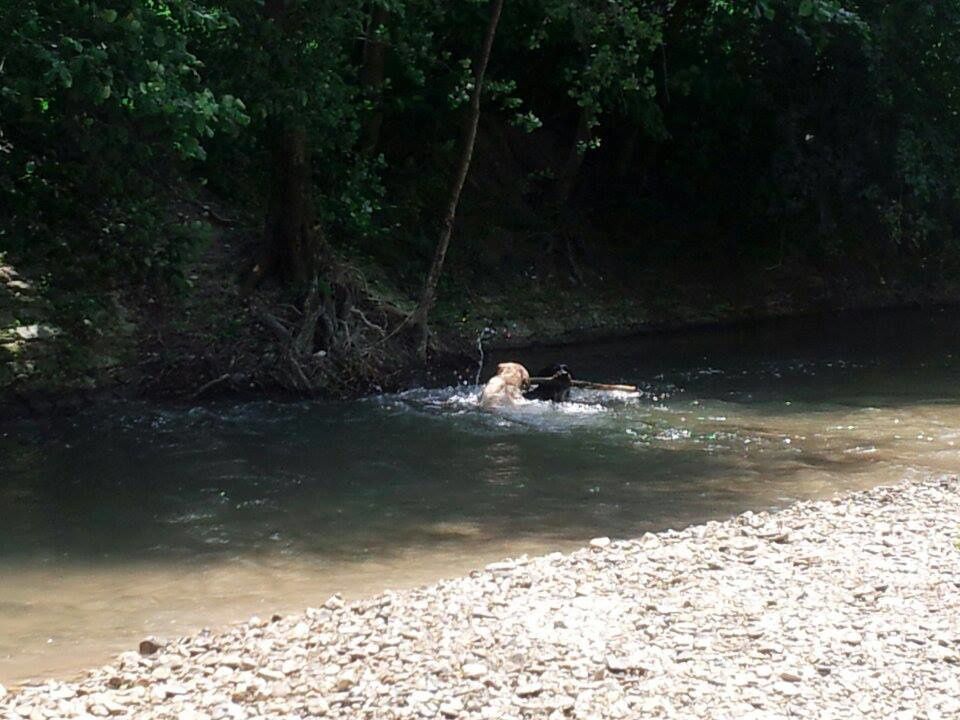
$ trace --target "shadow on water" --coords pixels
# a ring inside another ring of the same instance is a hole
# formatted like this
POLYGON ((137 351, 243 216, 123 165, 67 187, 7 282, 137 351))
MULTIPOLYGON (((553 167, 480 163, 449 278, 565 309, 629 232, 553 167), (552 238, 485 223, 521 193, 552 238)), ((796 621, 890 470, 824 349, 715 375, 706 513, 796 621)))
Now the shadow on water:
POLYGON ((532 367, 562 359, 581 377, 641 383, 639 396, 581 393, 569 404, 536 403, 501 415, 478 411, 473 387, 423 389, 351 403, 211 404, 185 410, 129 403, 45 424, 23 422, 0 433, 0 680, 63 670, 129 644, 138 634, 238 619, 254 610, 301 607, 335 590, 359 594, 459 573, 507 554, 567 548, 595 535, 629 536, 854 488, 955 469, 960 463, 959 324, 950 313, 891 313, 840 320, 811 319, 523 353, 517 358, 532 367))
MULTIPOLYGON (((659 429, 646 400, 611 407, 584 403, 561 409, 545 403, 508 417, 481 415, 472 404, 473 388, 373 400, 351 405, 251 405, 164 412, 148 409, 122 418, 81 418, 75 427, 57 428, 55 442, 5 441, 2 452, 11 457, 0 501, 0 511, 8 520, 0 530, 2 557, 54 563, 210 560, 238 553, 309 553, 341 559, 389 554, 410 545, 529 534, 576 540, 600 531, 621 535, 688 516, 706 497, 700 479, 724 473, 725 456, 695 448, 657 448, 659 429)), ((735 489, 712 494, 712 501, 737 500, 735 489)))

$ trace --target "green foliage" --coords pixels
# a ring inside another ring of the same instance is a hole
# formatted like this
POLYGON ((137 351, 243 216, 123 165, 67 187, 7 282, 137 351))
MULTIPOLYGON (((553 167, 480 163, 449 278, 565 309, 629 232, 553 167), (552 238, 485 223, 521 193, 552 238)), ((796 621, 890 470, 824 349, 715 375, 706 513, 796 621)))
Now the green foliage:
MULTIPOLYGON (((281 17, 271 17, 268 6, 243 0, 228 0, 220 4, 234 21, 231 31, 219 34, 202 49, 206 83, 222 96, 241 98, 252 121, 240 137, 222 136, 213 142, 209 173, 221 187, 231 187, 222 176, 270 178, 272 142, 290 127, 305 127, 312 156, 320 220, 336 234, 363 235, 376 233, 375 214, 379 210, 382 191, 378 174, 382 162, 359 154, 357 146, 362 116, 368 103, 358 85, 359 65, 353 54, 366 16, 361 4, 338 0, 316 1, 286 0, 281 17)), ((267 194, 261 184, 259 202, 263 202, 267 194)))
POLYGON ((661 6, 634 0, 594 0, 587 2, 568 0, 542 0, 534 4, 534 17, 539 16, 526 42, 529 50, 546 52, 560 59, 553 79, 559 92, 565 92, 586 114, 590 129, 598 127, 605 112, 623 112, 631 121, 643 123, 645 131, 659 136, 662 132, 659 115, 644 112, 652 107, 656 93, 654 69, 656 54, 663 44, 664 13, 661 6))
POLYGON ((204 144, 218 127, 246 123, 243 103, 235 97, 214 94, 203 82, 195 48, 234 23, 224 12, 185 0, 155 0, 114 4, 69 0, 27 0, 2 5, 0 25, 8 30, 0 38, 0 116, 3 120, 3 164, 0 168, 0 193, 13 215, 0 229, 0 242, 33 259, 46 256, 55 265, 125 278, 175 271, 181 250, 169 243, 161 225, 166 208, 158 202, 158 191, 173 182, 184 164, 205 157, 204 144))
MULTIPOLYGON (((864 267, 908 274, 920 284, 936 270, 960 266, 960 165, 956 143, 960 127, 960 3, 845 0, 525 0, 507 4, 494 47, 486 88, 476 184, 468 184, 466 206, 475 193, 485 221, 506 223, 507 209, 534 238, 557 217, 545 199, 563 182, 580 183, 565 211, 591 218, 623 244, 645 233, 658 239, 628 254, 662 259, 709 258, 719 268, 787 260, 831 273, 864 267), (571 149, 582 155, 582 166, 570 162, 571 149)), ((289 128, 305 129, 312 161, 312 188, 319 218, 332 240, 392 265, 414 258, 397 276, 417 277, 417 260, 427 258, 457 142, 488 7, 484 0, 315 0, 127 0, 123 2, 23 0, 0 8, 0 125, 0 201, 12 211, 0 220, 0 244, 20 255, 44 261, 63 277, 95 272, 106 281, 174 277, 202 238, 179 227, 170 209, 171 188, 205 183, 225 197, 261 212, 270 196, 273 141, 289 128), (364 85, 365 45, 378 40, 387 49, 375 90, 364 85), (376 143, 364 148, 364 129, 374 115, 383 121, 376 143)), ((483 256, 490 233, 484 227, 467 256, 483 256)))

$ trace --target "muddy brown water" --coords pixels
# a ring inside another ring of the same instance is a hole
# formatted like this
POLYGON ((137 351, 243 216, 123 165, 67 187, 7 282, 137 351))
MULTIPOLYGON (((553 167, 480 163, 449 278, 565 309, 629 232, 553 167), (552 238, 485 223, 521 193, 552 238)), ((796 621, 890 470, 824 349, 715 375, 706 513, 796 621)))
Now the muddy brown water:
POLYGON ((579 393, 570 404, 536 403, 499 416, 477 410, 474 386, 424 389, 348 403, 220 403, 180 409, 128 403, 42 423, 26 421, 0 428, 0 682, 10 684, 48 675, 66 677, 132 647, 145 635, 172 636, 261 615, 301 610, 339 591, 351 598, 455 576, 505 556, 569 549, 596 535, 626 537, 873 485, 958 470, 960 463, 960 324, 953 309, 805 319, 653 336, 626 341, 518 353, 531 366, 562 359, 579 377, 641 384, 639 395, 579 393))

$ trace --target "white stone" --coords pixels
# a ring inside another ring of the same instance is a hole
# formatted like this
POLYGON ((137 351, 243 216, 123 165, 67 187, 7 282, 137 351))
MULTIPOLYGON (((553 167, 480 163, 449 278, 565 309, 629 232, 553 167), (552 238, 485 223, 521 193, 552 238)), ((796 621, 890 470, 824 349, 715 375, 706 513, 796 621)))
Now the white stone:
POLYGON ((461 671, 464 676, 469 679, 478 679, 487 675, 488 669, 486 665, 481 663, 466 663, 461 667, 461 671))
POLYGON ((516 691, 516 695, 522 698, 535 696, 539 694, 543 691, 543 687, 539 682, 533 681, 518 684, 516 691))

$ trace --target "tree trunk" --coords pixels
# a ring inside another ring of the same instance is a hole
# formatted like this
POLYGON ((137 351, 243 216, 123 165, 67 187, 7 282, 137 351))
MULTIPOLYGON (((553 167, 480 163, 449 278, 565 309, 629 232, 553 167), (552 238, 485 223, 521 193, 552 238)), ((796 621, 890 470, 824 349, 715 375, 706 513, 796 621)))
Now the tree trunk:
POLYGON ((578 119, 578 124, 573 143, 570 149, 567 159, 559 177, 554 200, 557 207, 562 208, 566 206, 575 187, 584 158, 585 152, 583 144, 590 140, 590 116, 586 108, 581 108, 578 119))
POLYGON ((419 353, 422 358, 426 357, 429 334, 428 317, 436 298, 436 292, 454 226, 460 197, 471 163, 479 122, 482 90, 484 78, 503 5, 503 0, 493 0, 487 28, 478 62, 475 69, 474 85, 470 101, 470 111, 465 128, 457 172, 451 187, 446 212, 443 218, 440 236, 429 272, 425 282, 419 303, 410 320, 420 332, 419 353))
POLYGON ((374 106, 363 119, 361 134, 361 150, 364 155, 372 156, 377 150, 384 117, 382 92, 385 72, 386 45, 381 38, 379 29, 385 26, 389 18, 389 10, 377 4, 372 8, 368 32, 364 42, 363 53, 363 64, 361 69, 360 80, 367 98, 374 106))
POLYGON ((272 273, 277 275, 283 283, 304 284, 312 275, 316 246, 316 240, 313 229, 313 210, 310 198, 310 160, 306 140, 307 133, 304 127, 291 127, 280 132, 273 150, 273 175, 271 193, 265 227, 265 236, 272 273))
POLYGON ((640 134, 640 128, 639 124, 632 124, 621 144, 621 148, 616 161, 616 175, 618 179, 623 179, 631 169, 632 164, 640 134))
MULTIPOLYGON (((244 283, 245 289, 250 290, 266 277, 275 276, 284 284, 306 284, 313 275, 317 248, 317 238, 313 228, 314 218, 311 196, 311 170, 306 128, 294 118, 273 117, 268 124, 272 171, 269 199, 264 228, 263 248, 258 260, 244 283)), ((275 23, 282 29, 289 18, 290 1, 286 0, 264 0, 263 13, 266 21, 275 23)), ((278 75, 282 70, 281 47, 271 47, 271 61, 278 75)))

